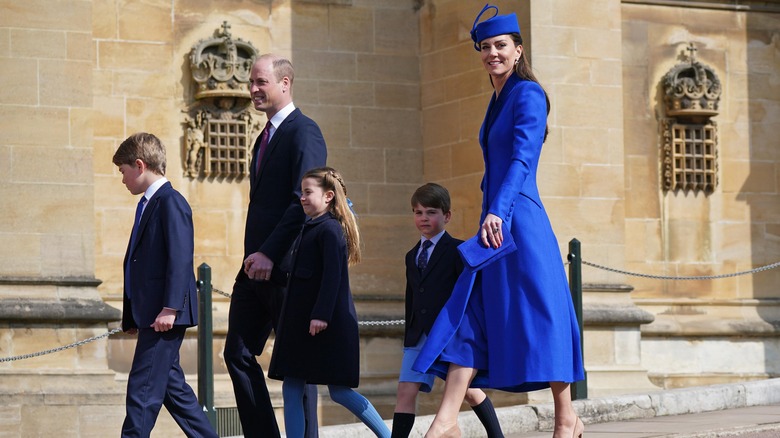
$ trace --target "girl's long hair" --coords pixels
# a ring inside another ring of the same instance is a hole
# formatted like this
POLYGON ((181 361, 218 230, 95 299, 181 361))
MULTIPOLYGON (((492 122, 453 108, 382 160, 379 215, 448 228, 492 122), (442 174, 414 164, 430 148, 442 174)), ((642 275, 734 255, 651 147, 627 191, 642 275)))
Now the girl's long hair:
POLYGON ((302 179, 311 178, 317 181, 319 186, 325 191, 333 191, 334 197, 329 206, 329 210, 340 223, 347 243, 348 259, 349 266, 360 262, 361 256, 359 227, 358 229, 356 218, 348 202, 347 195, 347 191, 342 177, 338 171, 330 167, 321 167, 307 171, 304 175, 302 179))

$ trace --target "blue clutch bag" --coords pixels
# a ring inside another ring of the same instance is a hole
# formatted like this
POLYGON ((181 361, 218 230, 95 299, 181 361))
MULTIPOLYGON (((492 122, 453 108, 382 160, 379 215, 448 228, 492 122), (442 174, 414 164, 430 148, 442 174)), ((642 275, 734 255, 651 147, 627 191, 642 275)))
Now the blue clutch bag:
POLYGON ((498 248, 487 247, 483 245, 479 233, 459 245, 458 249, 465 264, 473 271, 478 271, 493 262, 511 253, 517 249, 512 235, 507 228, 505 224, 502 224, 502 230, 503 240, 502 245, 498 248))

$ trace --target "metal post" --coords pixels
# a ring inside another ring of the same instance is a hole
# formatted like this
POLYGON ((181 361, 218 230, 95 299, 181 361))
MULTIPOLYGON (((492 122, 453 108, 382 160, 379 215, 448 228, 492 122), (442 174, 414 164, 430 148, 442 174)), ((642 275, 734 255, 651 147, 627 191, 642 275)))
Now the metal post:
POLYGON ((198 399, 212 426, 216 429, 217 425, 216 413, 214 402, 213 357, 213 336, 211 268, 204 262, 198 268, 199 310, 198 343, 198 399))
MULTIPOLYGON (((578 322, 580 335, 581 353, 584 363, 584 334, 582 293, 582 281, 581 246, 580 242, 576 238, 569 241, 569 253, 567 257, 569 264, 569 285, 575 312, 578 322)), ((571 387, 572 399, 587 399, 587 373, 586 371, 584 380, 573 383, 571 387)))

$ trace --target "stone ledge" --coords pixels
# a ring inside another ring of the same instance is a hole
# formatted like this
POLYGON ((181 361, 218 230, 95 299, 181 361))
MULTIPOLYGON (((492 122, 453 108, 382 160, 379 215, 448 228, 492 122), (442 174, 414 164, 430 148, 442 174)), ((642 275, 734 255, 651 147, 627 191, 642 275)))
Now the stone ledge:
POLYGON ((70 323, 88 323, 117 321, 121 319, 121 311, 108 305, 101 300, 59 299, 46 300, 36 299, 2 298, 0 302, 0 323, 70 323))

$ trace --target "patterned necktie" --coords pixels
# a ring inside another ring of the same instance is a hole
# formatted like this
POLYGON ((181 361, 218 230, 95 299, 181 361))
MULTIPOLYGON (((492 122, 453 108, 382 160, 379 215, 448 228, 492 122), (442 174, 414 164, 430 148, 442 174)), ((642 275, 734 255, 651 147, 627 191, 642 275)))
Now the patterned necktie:
MULTIPOLYGON (((130 252, 134 249, 137 231, 146 201, 145 196, 142 196, 137 205, 135 216, 135 221, 132 229, 130 243, 130 252)), ((127 266, 125 268, 125 287, 128 298, 131 298, 131 280, 130 271, 132 254, 128 254, 127 266)))
POLYGON ((427 266, 428 262, 428 251, 430 247, 434 244, 429 240, 425 240, 422 244, 422 249, 419 254, 417 260, 417 266, 421 273, 423 272, 427 266))
POLYGON ((272 126, 271 122, 269 120, 262 131, 260 135, 260 146, 259 144, 257 155, 255 159, 256 164, 255 169, 255 175, 259 174, 260 169, 260 165, 265 151, 268 145, 270 136, 270 130, 272 126))

